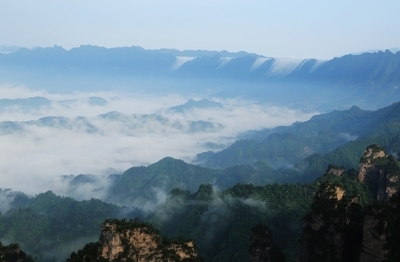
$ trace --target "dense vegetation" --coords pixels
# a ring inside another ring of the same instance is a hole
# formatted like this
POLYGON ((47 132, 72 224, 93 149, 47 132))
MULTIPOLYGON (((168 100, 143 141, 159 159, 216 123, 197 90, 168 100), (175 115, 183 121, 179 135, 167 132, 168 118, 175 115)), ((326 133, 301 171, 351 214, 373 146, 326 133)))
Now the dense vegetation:
POLYGON ((111 217, 120 217, 123 212, 123 208, 94 199, 86 201, 77 201, 71 198, 57 196, 49 190, 48 192, 40 194, 33 198, 23 207, 12 209, 6 212, 0 216, 0 235, 2 239, 6 239, 8 242, 19 243, 25 252, 34 255, 35 261, 54 261, 58 258, 66 257, 71 251, 80 247, 83 243, 92 241, 97 238, 99 229, 104 220, 111 217))
MULTIPOLYGON (((17 243, 37 261, 62 261, 73 251, 98 238, 100 228, 105 219, 137 217, 151 223, 164 235, 170 237, 184 236, 195 240, 201 257, 208 261, 244 261, 248 259, 248 251, 251 244, 250 234, 253 227, 260 224, 268 225, 268 229, 277 248, 282 250, 289 262, 295 260, 299 238, 304 230, 302 219, 311 211, 317 212, 314 193, 327 184, 340 186, 345 190, 347 198, 357 197, 359 207, 367 211, 376 194, 370 185, 359 182, 357 171, 360 159, 366 147, 371 144, 381 144, 388 153, 400 153, 400 104, 394 104, 387 108, 373 112, 353 108, 349 110, 316 117, 305 123, 297 123, 290 127, 280 127, 273 130, 264 131, 264 140, 241 141, 225 151, 227 160, 231 155, 237 162, 240 156, 245 164, 232 166, 222 169, 213 169, 190 164, 169 157, 147 167, 132 167, 115 179, 108 192, 107 201, 128 206, 124 207, 106 203, 96 199, 77 201, 71 198, 58 196, 49 191, 30 198, 24 194, 5 190, 0 191, 7 201, 9 210, 0 214, 0 237, 4 243, 17 243), (293 160, 293 168, 285 167, 274 169, 268 162, 293 160), (344 131, 359 138, 339 146, 338 139, 344 131), (322 128, 332 129, 330 133, 322 128), (134 206, 143 208, 138 211, 134 206), (163 192, 169 192, 165 197, 163 192)), ((400 166, 394 155, 376 160, 373 164, 388 174, 388 178, 400 175, 400 166)), ((382 207, 388 224, 387 231, 398 227, 394 218, 398 211, 394 204, 382 207)), ((393 243, 397 243, 397 234, 387 233, 388 239, 393 238, 393 243)), ((399 180, 393 179, 390 185, 398 188, 399 180)), ((97 246, 93 244, 84 248, 93 251, 97 246)), ((222 156, 221 165, 227 164, 222 156)), ((396 250, 392 248, 390 252, 396 255, 396 250)))
POLYGON ((243 261, 248 255, 251 228, 257 224, 267 224, 277 246, 283 250, 289 259, 295 258, 297 239, 301 231, 301 218, 306 214, 313 199, 313 194, 322 182, 327 181, 341 183, 350 194, 359 196, 361 204, 370 202, 370 196, 363 185, 358 182, 353 169, 340 176, 327 173, 312 184, 268 184, 264 186, 257 186, 250 184, 238 184, 228 189, 219 191, 210 184, 202 184, 194 194, 189 191, 176 188, 169 193, 166 200, 157 207, 155 211, 147 214, 139 213, 93 199, 88 201, 77 201, 70 198, 57 196, 50 192, 43 193, 33 198, 23 207, 12 209, 0 216, 0 233, 1 237, 18 243, 38 261, 51 261, 64 256, 84 243, 95 241, 98 237, 100 226, 106 218, 117 218, 139 216, 150 222, 165 235, 171 237, 185 236, 194 239, 197 244, 200 255, 207 261, 243 261), (77 239, 82 239, 80 243, 73 243, 77 239))
MULTIPOLYGON (((197 155, 197 161, 205 166, 211 167, 224 168, 240 164, 251 164, 261 160, 276 168, 291 166, 299 162, 307 161, 307 157, 321 156, 335 149, 340 149, 337 153, 347 159, 351 155, 358 158, 367 145, 378 144, 394 152, 400 152, 398 135, 400 131, 400 103, 395 103, 389 106, 376 111, 366 111, 354 106, 347 110, 341 111, 335 111, 325 114, 317 115, 305 122, 297 122, 289 126, 284 126, 256 132, 252 132, 244 136, 246 139, 238 141, 226 149, 219 152, 208 152, 197 155), (344 145, 348 149, 341 150, 344 145)), ((350 158, 346 164, 347 168, 355 168, 359 159, 350 158)), ((331 163, 343 165, 331 158, 331 163)), ((313 158, 308 162, 314 162, 313 158)))
POLYGON ((293 260, 297 249, 297 239, 300 234, 302 226, 302 218, 309 209, 313 199, 313 193, 325 182, 342 184, 348 195, 359 197, 360 204, 364 205, 371 202, 372 198, 367 187, 359 182, 354 170, 348 170, 339 176, 329 172, 334 166, 330 166, 325 174, 313 183, 309 184, 270 184, 263 186, 255 186, 251 184, 238 184, 226 190, 216 192, 210 184, 202 185, 196 193, 191 194, 187 191, 176 189, 171 191, 166 202, 158 208, 156 212, 150 217, 150 221, 160 229, 162 233, 172 236, 184 235, 194 239, 198 245, 200 254, 207 261, 244 261, 248 255, 248 248, 250 244, 249 235, 253 226, 261 223, 267 224, 273 236, 274 241, 286 254, 289 260, 293 260))

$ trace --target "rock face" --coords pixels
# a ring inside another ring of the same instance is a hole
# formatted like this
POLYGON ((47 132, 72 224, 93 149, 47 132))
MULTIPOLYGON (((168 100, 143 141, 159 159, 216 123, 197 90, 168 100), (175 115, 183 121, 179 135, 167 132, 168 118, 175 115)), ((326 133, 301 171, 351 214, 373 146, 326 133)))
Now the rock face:
POLYGON ((375 145, 370 145, 365 151, 363 157, 361 157, 359 165, 359 173, 358 177, 360 182, 364 183, 368 186, 371 191, 373 195, 374 199, 381 201, 387 201, 397 190, 400 179, 400 169, 397 162, 393 156, 388 156, 383 149, 375 145))
POLYGON ((267 226, 260 224, 255 226, 251 230, 251 245, 249 251, 250 255, 249 260, 251 262, 283 262, 286 260, 283 254, 280 249, 276 248, 273 244, 271 234, 267 226))
POLYGON ((332 165, 329 165, 327 170, 326 173, 331 174, 333 174, 337 176, 341 176, 345 171, 345 169, 343 168, 332 165))
POLYGON ((385 247, 386 239, 387 238, 383 231, 379 230, 379 224, 383 222, 377 217, 383 212, 379 207, 368 207, 365 211, 363 230, 363 239, 362 243, 363 247, 362 251, 360 255, 360 261, 370 262, 377 261, 384 261, 388 252, 385 247))
MULTIPOLYGON (((348 196, 340 184, 324 182, 314 196, 314 201, 310 210, 304 218, 303 231, 299 239, 298 261, 360 261, 367 262, 390 261, 399 261, 400 253, 400 194, 399 190, 400 165, 394 157, 386 154, 382 148, 372 145, 366 149, 360 161, 360 168, 358 174, 358 180, 366 185, 371 192, 375 201, 362 207, 358 202, 358 197, 348 196)), ((334 166, 329 166, 325 175, 339 176, 343 173, 341 169, 334 166)), ((357 179, 355 171, 354 179, 357 179)))
POLYGON ((362 246, 363 219, 362 208, 357 202, 355 198, 351 198, 344 196, 344 190, 340 185, 325 183, 321 185, 320 189, 315 195, 311 210, 305 217, 303 231, 299 242, 298 261, 359 261, 359 256, 362 246))
POLYGON ((400 253, 400 192, 397 192, 390 198, 388 202, 382 203, 377 203, 367 206, 364 210, 365 216, 364 220, 363 243, 363 250, 360 257, 360 261, 399 261, 400 253))
POLYGON ((271 256, 270 251, 272 246, 271 235, 267 227, 262 225, 258 225, 254 227, 253 227, 251 231, 251 245, 249 250, 250 256, 249 262, 253 262, 266 261, 271 261, 271 256))
POLYGON ((89 244, 82 251, 72 253, 70 259, 66 262, 79 261, 107 261, 111 262, 128 261, 140 262, 155 261, 201 261, 197 256, 197 252, 192 241, 179 240, 171 241, 163 239, 159 234, 159 232, 150 225, 136 220, 124 221, 126 220, 107 220, 102 227, 99 243, 89 244), (87 259, 92 256, 94 260, 87 259))
POLYGON ((128 226, 125 222, 110 221, 103 224, 100 240, 101 252, 101 256, 108 261, 123 261, 124 257, 132 258, 136 261, 160 261, 166 259, 169 261, 178 261, 197 257, 197 253, 194 248, 194 244, 190 241, 178 243, 169 243, 165 242, 155 229, 146 224, 138 222, 129 222, 128 226))
POLYGON ((327 184, 322 184, 320 189, 315 195, 315 199, 312 205, 311 210, 305 217, 303 231, 300 237, 298 255, 298 261, 360 261, 365 262, 398 261, 399 256, 400 234, 400 193, 396 193, 388 202, 377 202, 363 208, 353 199, 346 196, 340 191, 341 197, 337 193, 338 185, 327 184))

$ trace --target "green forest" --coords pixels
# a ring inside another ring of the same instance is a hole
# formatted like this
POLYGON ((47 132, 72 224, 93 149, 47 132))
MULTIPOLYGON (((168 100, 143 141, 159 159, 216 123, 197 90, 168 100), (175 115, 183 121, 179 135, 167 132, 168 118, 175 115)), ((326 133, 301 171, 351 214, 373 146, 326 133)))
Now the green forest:
MULTIPOLYGON (((312 262, 321 259, 360 258, 362 251, 349 254, 349 237, 344 233, 348 228, 347 221, 356 221, 350 229, 359 232, 357 218, 378 217, 386 226, 381 227, 379 233, 392 240, 384 248, 388 251, 387 262, 398 255, 393 243, 398 243, 398 221, 399 194, 390 195, 386 192, 396 192, 399 185, 400 165, 396 156, 400 151, 400 113, 400 103, 375 111, 364 111, 358 108, 316 116, 306 122, 264 131, 253 135, 254 139, 240 140, 222 152, 206 153, 198 156, 199 164, 191 164, 168 157, 146 167, 133 167, 120 174, 110 186, 104 199, 76 200, 69 197, 59 196, 50 191, 33 196, 3 188, 0 193, 9 200, 9 209, 0 214, 0 237, 3 247, 15 243, 34 261, 65 261, 72 252, 98 240, 102 223, 108 219, 137 219, 150 224, 164 236, 171 238, 185 237, 194 240, 200 256, 204 261, 248 261, 252 228, 258 225, 264 225, 272 235, 273 250, 287 261, 296 261, 302 251, 312 262), (360 176, 361 164, 368 164, 386 176, 362 181, 360 176), (336 220, 338 228, 327 227, 324 232, 316 230, 312 222, 316 216, 325 226, 336 220), (373 152, 385 152, 383 157, 371 160, 365 154, 369 149, 373 152), (338 249, 328 238, 329 233, 345 243, 338 249), (336 198, 330 192, 336 188, 343 188, 344 198, 336 198), (353 139, 344 141, 344 133, 352 135, 353 139), (385 198, 379 198, 383 188, 386 193, 385 198), (285 166, 275 166, 271 163, 285 163, 285 166), (326 258, 320 254, 328 254, 326 258)), ((360 244, 361 239, 352 242, 360 244)))

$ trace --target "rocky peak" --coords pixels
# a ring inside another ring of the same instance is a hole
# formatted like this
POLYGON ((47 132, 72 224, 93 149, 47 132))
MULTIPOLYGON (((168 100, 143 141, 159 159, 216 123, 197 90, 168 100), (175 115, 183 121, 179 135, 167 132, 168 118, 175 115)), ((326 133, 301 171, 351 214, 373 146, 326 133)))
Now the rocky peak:
POLYGON ((370 145, 372 146, 367 147, 364 153, 359 162, 359 179, 362 183, 371 178, 370 177, 371 173, 375 173, 376 171, 376 165, 379 160, 383 160, 384 161, 387 156, 384 150, 378 146, 374 145, 370 145))
POLYGON ((400 172, 400 168, 396 160, 391 156, 387 155, 385 151, 380 147, 376 145, 372 145, 367 147, 364 153, 363 157, 361 157, 359 165, 359 172, 358 177, 361 182, 366 184, 372 192, 374 199, 384 201, 386 201, 397 191, 398 187, 400 172))
MULTIPOLYGON (((94 245, 98 246, 95 250, 97 261, 107 261, 111 262, 128 261, 142 262, 153 261, 201 261, 197 257, 197 253, 193 241, 179 239, 179 240, 172 241, 162 238, 157 230, 150 225, 136 220, 106 220, 102 227, 99 242, 94 245)), ((87 261, 83 259, 88 256, 87 251, 92 253, 93 247, 87 245, 83 250, 76 253, 71 254, 71 258, 66 261, 70 262, 87 261)))
POLYGON ((342 187, 336 184, 324 183, 320 186, 320 190, 319 191, 315 193, 315 199, 328 200, 340 200, 343 198, 345 191, 342 187))
POLYGON ((329 165, 325 173, 328 174, 332 174, 337 176, 341 176, 345 171, 346 170, 342 167, 340 167, 333 165, 329 165))
POLYGON ((314 201, 309 212, 304 218, 303 232, 300 238, 298 254, 298 261, 357 261, 362 244, 362 231, 363 219, 361 206, 351 197, 346 197, 344 189, 339 184, 331 184, 327 182, 320 185, 320 189, 314 194, 314 201))
POLYGON ((158 231, 149 225, 135 220, 127 222, 123 221, 114 220, 112 221, 108 221, 103 224, 100 238, 101 256, 109 261, 123 261, 129 258, 134 259, 134 261, 159 261, 163 260, 168 261, 180 261, 186 259, 196 258, 197 254, 192 241, 172 242, 163 240, 158 231))

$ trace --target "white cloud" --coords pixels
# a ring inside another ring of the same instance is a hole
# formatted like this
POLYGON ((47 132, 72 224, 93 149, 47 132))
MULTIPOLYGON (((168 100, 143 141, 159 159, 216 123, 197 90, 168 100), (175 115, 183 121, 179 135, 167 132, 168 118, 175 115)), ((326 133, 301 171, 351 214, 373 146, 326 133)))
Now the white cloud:
POLYGON ((172 70, 176 70, 186 63, 195 59, 197 57, 188 57, 182 56, 178 56, 177 55, 176 60, 174 64, 171 68, 172 70))
POLYGON ((267 58, 260 57, 256 58, 252 65, 251 70, 253 70, 261 66, 267 61, 271 60, 273 58, 267 58))
MULTIPOLYGON (((51 106, 44 108, 37 108, 27 112, 16 109, 0 113, 0 121, 18 121, 23 130, 0 135, 0 143, 3 149, 0 153, 0 184, 2 188, 10 188, 33 194, 52 189, 55 193, 66 194, 68 189, 56 178, 61 175, 78 174, 104 174, 104 170, 111 168, 121 172, 132 166, 145 165, 155 162, 167 156, 191 161, 196 154, 210 149, 206 142, 228 145, 234 142, 236 136, 242 132, 289 124, 295 121, 309 119, 313 114, 300 112, 287 108, 268 105, 262 105, 239 99, 210 99, 222 103, 224 108, 195 108, 179 114, 166 110, 170 107, 185 103, 189 97, 184 97, 177 95, 160 96, 131 93, 103 92, 89 93, 52 94, 41 91, 33 91, 24 87, 9 87, 1 86, 2 98, 27 98, 33 96, 41 96, 51 100, 51 106), (68 121, 67 127, 38 124, 37 119, 46 116, 65 116, 68 121), (93 96, 101 97, 109 102, 104 106, 94 106, 87 103, 87 98, 93 96), (116 111, 116 118, 105 118, 98 115, 116 111), (89 133, 86 124, 95 127, 94 132, 89 133), (85 118, 76 119, 79 115, 85 118)), ((85 188, 77 189, 80 193, 85 188)))
POLYGON ((268 73, 271 75, 283 75, 288 74, 297 69, 302 64, 304 60, 302 59, 282 58, 276 58, 274 61, 270 70, 268 73))
POLYGON ((218 68, 221 68, 227 65, 233 58, 234 57, 222 57, 219 59, 219 63, 218 68))

